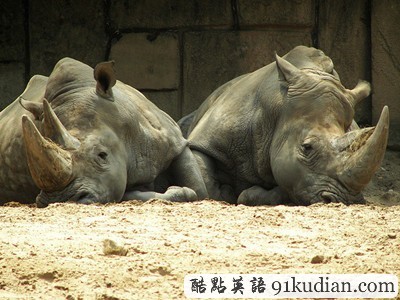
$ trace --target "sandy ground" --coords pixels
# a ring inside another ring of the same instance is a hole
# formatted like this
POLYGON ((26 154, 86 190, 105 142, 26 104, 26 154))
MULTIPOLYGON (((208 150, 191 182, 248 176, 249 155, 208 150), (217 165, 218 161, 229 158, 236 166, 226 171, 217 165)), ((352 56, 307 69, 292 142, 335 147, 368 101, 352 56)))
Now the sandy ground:
POLYGON ((198 273, 255 273, 262 274, 285 273, 384 273, 400 275, 400 152, 388 152, 384 163, 365 193, 369 204, 348 206, 340 204, 316 205, 305 207, 287 206, 265 207, 254 207, 236 206, 210 200, 191 203, 171 203, 154 199, 146 203, 131 201, 118 204, 100 205, 78 205, 71 203, 54 204, 44 209, 12 203, 0 208, 0 299, 184 299, 183 282, 185 274, 198 273), (120 247, 108 247, 113 241, 120 247))

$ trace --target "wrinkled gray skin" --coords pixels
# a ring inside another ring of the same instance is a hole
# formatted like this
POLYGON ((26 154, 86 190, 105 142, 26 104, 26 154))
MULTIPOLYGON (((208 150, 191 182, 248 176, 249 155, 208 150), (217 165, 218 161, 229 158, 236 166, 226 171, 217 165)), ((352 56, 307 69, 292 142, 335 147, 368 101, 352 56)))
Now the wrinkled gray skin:
POLYGON ((376 127, 360 129, 353 120, 355 104, 370 94, 370 85, 362 81, 352 90, 345 89, 341 83, 330 58, 318 49, 299 46, 292 50, 282 58, 276 55, 276 61, 256 71, 234 79, 219 88, 206 99, 199 109, 179 122, 182 127, 183 132, 187 132, 192 151, 198 161, 210 198, 249 205, 274 205, 282 203, 292 203, 300 205, 307 205, 318 202, 365 203, 361 191, 366 186, 381 163, 386 149, 389 123, 388 108, 384 108, 379 122, 376 127))
POLYGON ((207 192, 197 164, 178 126, 167 114, 160 110, 135 89, 116 80, 111 62, 99 64, 94 70, 88 66, 70 58, 64 58, 58 62, 50 76, 34 76, 21 96, 0 113, 0 202, 17 201, 24 203, 36 202, 40 208, 54 202, 75 201, 80 203, 107 202, 116 202, 127 199, 147 200, 153 198, 159 198, 174 201, 184 201, 200 199, 207 197, 207 192))

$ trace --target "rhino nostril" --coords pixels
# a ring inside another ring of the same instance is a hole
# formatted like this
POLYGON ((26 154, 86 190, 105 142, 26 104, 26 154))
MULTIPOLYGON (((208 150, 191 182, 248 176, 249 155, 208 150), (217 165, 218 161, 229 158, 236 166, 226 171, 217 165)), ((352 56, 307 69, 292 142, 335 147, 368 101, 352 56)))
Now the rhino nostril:
POLYGON ((321 195, 322 201, 325 203, 337 202, 336 197, 334 194, 327 192, 322 192, 321 195))
POLYGON ((88 192, 82 191, 83 192, 79 192, 69 199, 69 201, 73 202, 82 203, 87 203, 87 201, 90 197, 90 194, 88 192))
POLYGON ((90 194, 88 193, 82 193, 79 197, 76 202, 82 204, 90 204, 94 203, 94 202, 90 194))
POLYGON ((85 198, 89 195, 87 192, 82 192, 80 195, 79 193, 79 197, 78 195, 77 201, 79 201, 85 198))

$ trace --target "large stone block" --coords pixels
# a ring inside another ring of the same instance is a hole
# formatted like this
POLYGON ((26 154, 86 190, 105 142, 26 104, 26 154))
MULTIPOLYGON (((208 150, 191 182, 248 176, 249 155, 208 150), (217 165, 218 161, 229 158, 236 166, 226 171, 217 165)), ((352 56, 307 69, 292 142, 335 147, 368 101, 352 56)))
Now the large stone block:
POLYGON ((311 45, 311 35, 309 31, 286 31, 273 30, 269 31, 243 31, 193 32, 189 32, 184 35, 184 72, 183 76, 184 80, 183 103, 183 116, 196 109, 206 98, 210 94, 217 88, 226 82, 238 76, 255 70, 274 61, 274 51, 281 55, 285 54, 297 45, 311 45))
POLYGON ((6 0, 0 2, 0 61, 22 61, 25 57, 25 41, 24 20, 24 16, 25 12, 22 0, 6 0))
POLYGON ((76 0, 64 1, 31 0, 30 2, 30 27, 31 75, 38 74, 49 75, 57 61, 66 56, 71 57, 93 66, 105 59, 106 52, 107 38, 105 30, 104 2, 95 0, 82 1, 76 0))
POLYGON ((300 1, 276 0, 238 0, 238 12, 240 26, 258 25, 256 26, 265 25, 295 25, 312 26, 314 18, 314 1, 310 0, 300 1))
POLYGON ((233 23, 231 9, 231 0, 195 0, 191 1, 183 0, 165 0, 155 1, 139 0, 133 1, 118 0, 112 1, 111 10, 111 15, 113 22, 119 28, 171 28, 195 26, 231 27, 233 23))
POLYGON ((154 35, 146 33, 133 33, 126 34, 112 47, 111 52, 110 59, 115 60, 115 68, 119 79, 132 86, 138 89, 175 89, 179 87, 180 73, 180 64, 178 38, 176 34, 172 33, 165 33, 158 35, 154 35))
MULTIPOLYGON (((360 79, 371 81, 370 68, 370 45, 369 10, 368 1, 360 0, 353 1, 339 0, 333 1, 320 1, 319 12, 319 30, 318 34, 319 44, 319 48, 332 58, 336 69, 340 76, 345 87, 350 89, 354 87, 360 79)), ((366 124, 371 124, 371 98, 369 97, 357 105, 355 118, 359 123, 366 124)))
POLYGON ((179 91, 143 91, 143 94, 156 105, 162 110, 168 114, 177 122, 181 117, 181 113, 179 95, 179 91))
POLYGON ((20 63, 0 63, 0 111, 11 103, 24 91, 25 87, 25 68, 24 64, 20 63))
POLYGON ((384 105, 388 105, 390 110, 389 146, 396 149, 400 150, 400 68, 400 1, 394 0, 372 0, 371 20, 372 30, 372 78, 373 88, 372 105, 373 118, 374 124, 379 119, 380 113, 384 105))

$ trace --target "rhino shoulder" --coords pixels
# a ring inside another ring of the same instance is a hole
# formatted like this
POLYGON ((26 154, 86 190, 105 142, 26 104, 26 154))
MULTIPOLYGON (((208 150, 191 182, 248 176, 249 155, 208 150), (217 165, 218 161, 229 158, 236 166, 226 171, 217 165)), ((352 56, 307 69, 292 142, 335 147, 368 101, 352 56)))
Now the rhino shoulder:
POLYGON ((144 137, 149 148, 153 149, 155 155, 161 159, 171 159, 180 154, 183 150, 187 143, 183 136, 178 124, 166 113, 159 108, 140 92, 132 87, 121 82, 117 81, 116 87, 122 92, 130 95, 129 100, 121 99, 124 110, 129 110, 129 118, 136 118, 141 128, 141 133, 144 137))
POLYGON ((236 83, 247 76, 250 73, 244 74, 231 80, 219 87, 211 94, 204 101, 197 110, 186 116, 181 119, 179 123, 185 124, 186 136, 188 136, 197 125, 200 120, 209 109, 215 105, 215 103, 219 98, 222 95, 227 91, 229 91, 229 88, 236 83))

